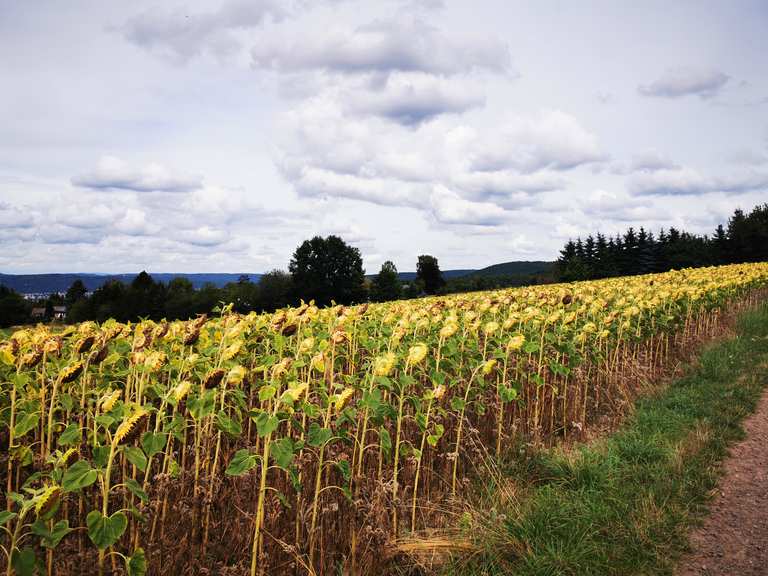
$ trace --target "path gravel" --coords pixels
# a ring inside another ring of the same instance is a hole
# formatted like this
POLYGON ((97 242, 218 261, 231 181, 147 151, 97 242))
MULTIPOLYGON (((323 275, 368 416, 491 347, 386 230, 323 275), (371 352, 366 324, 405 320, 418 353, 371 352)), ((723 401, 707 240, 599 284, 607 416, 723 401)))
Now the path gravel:
POLYGON ((710 507, 710 514, 703 524, 692 533, 690 540, 692 552, 682 560, 677 572, 678 576, 749 576, 768 575, 768 392, 760 400, 757 411, 745 421, 746 439, 734 446, 724 465, 724 474, 721 479, 717 494, 710 507))

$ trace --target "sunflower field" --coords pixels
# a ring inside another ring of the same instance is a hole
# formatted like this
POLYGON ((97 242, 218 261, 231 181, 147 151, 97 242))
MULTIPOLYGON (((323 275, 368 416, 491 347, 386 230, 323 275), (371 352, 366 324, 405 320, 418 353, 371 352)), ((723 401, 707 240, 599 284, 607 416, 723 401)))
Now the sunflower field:
POLYGON ((318 308, 311 303, 269 314, 238 315, 228 308, 185 322, 83 323, 55 333, 47 326, 23 329, 0 341, 0 479, 3 495, 0 538, 6 574, 383 574, 397 538, 454 523, 450 510, 472 486, 481 458, 512 458, 519 446, 537 447, 580 438, 605 414, 628 407, 641 387, 653 379, 687 347, 722 333, 726 317, 767 297, 768 264, 745 264, 594 281, 531 287, 347 307, 318 308))

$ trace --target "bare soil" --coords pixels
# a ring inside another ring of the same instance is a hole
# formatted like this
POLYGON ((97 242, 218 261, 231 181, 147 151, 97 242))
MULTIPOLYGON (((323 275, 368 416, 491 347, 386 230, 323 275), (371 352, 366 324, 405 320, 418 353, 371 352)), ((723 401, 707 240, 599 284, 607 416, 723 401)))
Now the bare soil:
POLYGON ((755 413, 745 420, 744 427, 747 437, 732 448, 730 455, 724 464, 724 473, 714 499, 710 506, 710 514, 704 521, 703 525, 694 530, 690 538, 692 552, 682 559, 677 576, 749 576, 768 575, 768 392, 762 398, 755 413))

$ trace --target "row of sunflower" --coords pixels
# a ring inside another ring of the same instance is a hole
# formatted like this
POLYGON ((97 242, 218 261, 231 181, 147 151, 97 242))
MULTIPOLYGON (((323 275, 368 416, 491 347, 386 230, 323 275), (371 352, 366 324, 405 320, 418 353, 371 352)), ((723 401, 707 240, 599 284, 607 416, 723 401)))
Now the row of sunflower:
POLYGON ((8 574, 67 574, 92 565, 92 571, 137 574, 189 567, 238 566, 252 574, 365 572, 381 558, 372 553, 400 534, 447 522, 444 505, 460 495, 479 457, 506 457, 523 442, 538 445, 582 433, 596 415, 630 400, 637 374, 663 366, 679 346, 717 332, 723 313, 761 298, 768 281, 768 264, 745 264, 589 282, 532 287, 348 307, 318 308, 311 303, 269 314, 236 315, 228 307, 187 322, 83 323, 57 332, 46 325, 17 331, 0 344, 0 370, 4 457, 0 478, 5 489, 5 508, 0 514, 8 574))

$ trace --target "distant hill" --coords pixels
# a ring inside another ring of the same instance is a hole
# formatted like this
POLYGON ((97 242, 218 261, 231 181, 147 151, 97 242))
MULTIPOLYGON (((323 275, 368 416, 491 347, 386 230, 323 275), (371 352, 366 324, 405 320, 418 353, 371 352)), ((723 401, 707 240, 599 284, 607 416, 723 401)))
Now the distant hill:
MULTIPOLYGON (((464 269, 442 270, 443 276, 446 280, 463 277, 488 277, 509 276, 528 275, 548 273, 553 270, 554 262, 540 261, 514 261, 496 264, 480 269, 464 269)), ((401 281, 410 281, 414 280, 416 276, 416 272, 400 272, 398 275, 401 281)), ((373 278, 377 274, 368 274, 367 278, 373 278)))
MULTIPOLYGON (((0 274, 0 285, 4 285, 22 294, 40 294, 63 293, 70 287, 75 280, 80 279, 89 291, 95 290, 110 280, 117 280, 129 284, 137 274, 115 274, 65 273, 63 274, 24 274, 18 275, 0 274)), ((174 278, 179 277, 187 278, 197 290, 208 282, 220 287, 230 282, 235 282, 244 274, 236 273, 196 273, 192 274, 180 273, 151 273, 152 278, 156 281, 167 283, 174 278)), ((246 274, 254 282, 260 280, 261 274, 246 274)))
POLYGON ((489 266, 485 268, 471 272, 470 276, 483 276, 487 277, 492 276, 529 275, 535 274, 550 273, 553 269, 555 262, 539 261, 513 261, 511 262, 501 263, 489 266))
MULTIPOLYGON (((469 269, 459 269, 455 270, 446 270, 442 271, 442 274, 445 279, 455 278, 465 276, 475 272, 475 270, 469 269)), ((397 275, 401 281, 413 281, 416 277, 417 272, 401 272, 397 275)))
MULTIPOLYGON (((100 287, 108 281, 115 279, 128 284, 135 278, 136 274, 103 274, 81 273, 45 274, 0 274, 0 285, 4 285, 22 294, 39 294, 64 293, 76 279, 82 280, 88 290, 93 291, 100 287)), ((539 274, 551 272, 554 263, 542 261, 521 261, 495 264, 482 269, 464 269, 444 270, 443 275, 446 280, 457 278, 512 276, 539 274)), ((246 275, 254 282, 258 282, 262 275, 258 273, 243 274, 239 273, 150 273, 155 281, 166 283, 177 277, 187 278, 197 290, 209 282, 220 288, 228 283, 237 281, 241 275, 246 275)), ((417 272, 400 272, 399 280, 407 282, 415 279, 417 272)), ((367 278, 373 278, 376 274, 369 274, 367 278)))

